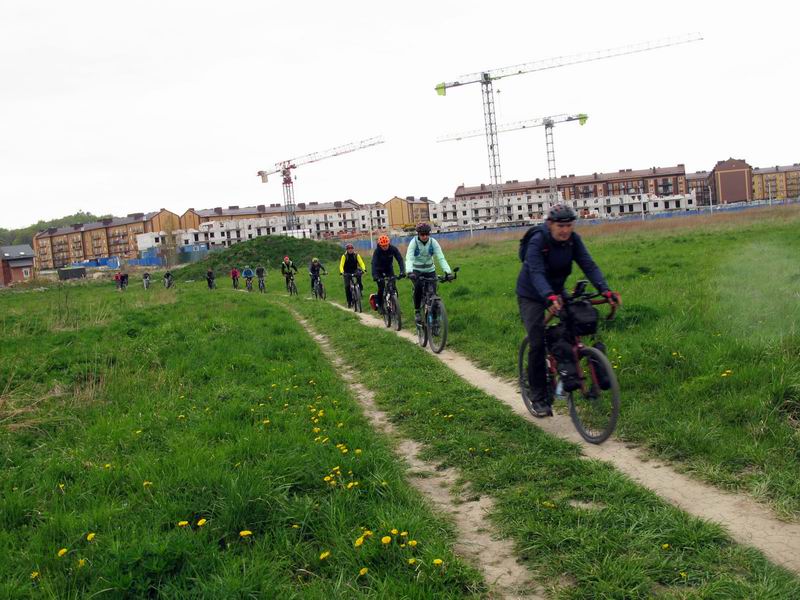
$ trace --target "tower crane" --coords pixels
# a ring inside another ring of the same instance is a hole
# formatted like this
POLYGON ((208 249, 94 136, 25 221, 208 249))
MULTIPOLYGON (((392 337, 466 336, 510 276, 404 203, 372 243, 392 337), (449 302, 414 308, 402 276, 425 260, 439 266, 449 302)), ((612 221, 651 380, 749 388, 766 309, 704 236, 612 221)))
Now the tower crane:
POLYGON ((512 66, 465 75, 459 81, 443 82, 435 86, 435 91, 443 97, 448 89, 476 83, 480 83, 482 91, 485 132, 489 162, 492 197, 496 223, 500 216, 501 184, 501 173, 493 85, 494 81, 511 76, 561 67, 654 50, 661 48, 699 41, 703 39, 700 34, 688 34, 683 36, 666 38, 653 41, 584 53, 555 57, 512 66))
MULTIPOLYGON (((545 130, 546 147, 548 163, 549 191, 551 201, 557 200, 557 187, 555 157, 552 131, 555 124, 574 121, 578 121, 580 125, 584 125, 588 119, 588 115, 583 113, 569 115, 563 114, 497 125, 497 134, 517 130, 544 126, 545 130)), ((457 134, 451 134, 438 139, 437 142, 460 140, 484 135, 484 130, 473 130, 457 134)))
POLYGON ((356 142, 331 148, 324 151, 311 153, 306 155, 278 162, 271 169, 258 171, 257 175, 261 177, 263 183, 267 183, 269 174, 281 173, 282 178, 284 203, 286 207, 287 231, 299 230, 299 222, 296 213, 292 170, 299 166, 316 162, 332 157, 356 151, 384 143, 382 135, 356 142))

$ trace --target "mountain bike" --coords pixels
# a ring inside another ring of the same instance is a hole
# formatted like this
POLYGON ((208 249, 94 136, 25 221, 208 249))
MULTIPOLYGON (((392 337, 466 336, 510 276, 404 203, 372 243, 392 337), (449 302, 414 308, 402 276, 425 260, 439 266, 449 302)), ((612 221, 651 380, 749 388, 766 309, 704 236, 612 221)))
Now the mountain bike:
POLYGON ((150 278, 149 277, 147 278, 143 278, 143 286, 145 290, 149 289, 150 282, 150 278))
POLYGON ((312 276, 312 292, 315 299, 319 299, 324 300, 326 297, 326 293, 325 288, 322 282, 322 274, 312 276))
POLYGON ((298 295, 298 290, 295 281, 294 274, 290 272, 288 276, 287 285, 287 290, 290 296, 294 295, 298 295))
POLYGON ((359 277, 364 272, 359 269, 356 274, 347 273, 343 273, 347 283, 351 300, 351 305, 355 313, 359 313, 362 312, 362 295, 361 288, 358 283, 359 277))
POLYGON ((425 347, 429 342, 431 350, 435 353, 439 353, 445 348, 448 332, 448 319, 443 300, 437 294, 437 281, 443 283, 455 280, 460 267, 455 267, 451 274, 440 276, 433 274, 418 275, 422 280, 424 287, 421 305, 421 322, 416 322, 416 327, 420 346, 425 347))
POLYGON ((396 282, 400 277, 392 276, 386 276, 382 278, 384 286, 384 295, 382 305, 383 316, 386 327, 394 327, 395 331, 400 331, 402 327, 402 316, 397 293, 396 282))
POLYGON ((253 288, 252 281, 253 277, 246 277, 246 288, 247 292, 252 292, 253 288))
MULTIPOLYGON (((588 293, 584 290, 588 282, 582 280, 578 282, 572 295, 564 294, 564 306, 558 315, 560 324, 547 326, 545 333, 545 342, 548 402, 552 405, 555 400, 566 399, 571 419, 580 435, 589 443, 601 444, 615 431, 620 409, 620 388, 612 366, 599 343, 594 346, 586 345, 576 331, 575 317, 571 308, 580 304, 601 305, 609 302, 598 293, 588 293), (561 369, 553 352, 554 341, 559 336, 570 344, 573 357, 578 359, 576 364, 577 388, 565 392, 561 374, 566 372, 562 363, 561 369)), ((527 336, 519 347, 518 360, 518 379, 524 404, 531 414, 535 415, 528 376, 528 364, 530 353, 530 345, 527 336)), ((614 304, 605 320, 613 320, 617 308, 614 304)), ((547 315, 545 323, 549 322, 554 315, 547 315)))
POLYGON ((164 287, 167 289, 174 287, 174 278, 172 277, 168 278, 164 277, 163 280, 164 287))
POLYGON ((261 293, 265 293, 265 282, 264 277, 259 277, 258 280, 258 284, 259 292, 261 293))

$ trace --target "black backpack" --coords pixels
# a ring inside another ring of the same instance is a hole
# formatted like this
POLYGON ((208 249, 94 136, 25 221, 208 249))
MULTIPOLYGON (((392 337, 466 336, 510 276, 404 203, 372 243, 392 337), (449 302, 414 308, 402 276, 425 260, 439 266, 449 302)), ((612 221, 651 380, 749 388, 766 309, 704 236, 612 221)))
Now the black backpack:
POLYGON ((529 228, 521 239, 518 254, 520 262, 524 262, 526 257, 527 249, 529 243, 534 234, 540 232, 544 235, 545 245, 543 248, 543 252, 549 252, 549 245, 547 242, 548 238, 545 234, 546 232, 544 223, 539 225, 536 225, 529 228))

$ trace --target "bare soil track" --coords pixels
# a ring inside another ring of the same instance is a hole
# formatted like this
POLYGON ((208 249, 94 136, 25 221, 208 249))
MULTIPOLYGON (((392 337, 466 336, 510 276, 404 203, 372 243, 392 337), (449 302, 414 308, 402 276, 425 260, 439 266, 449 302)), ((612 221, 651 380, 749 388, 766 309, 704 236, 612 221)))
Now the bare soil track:
POLYGON ((410 466, 410 482, 441 511, 450 516, 456 525, 458 536, 455 551, 481 571, 490 587, 492 597, 500 598, 537 600, 544 597, 542 589, 533 582, 529 571, 517 561, 511 541, 498 537, 486 515, 494 507, 491 498, 484 496, 476 501, 469 501, 463 491, 456 499, 453 492, 461 478, 458 471, 451 468, 443 469, 420 458, 421 444, 408 439, 401 438, 385 413, 376 406, 373 393, 358 382, 354 373, 333 350, 325 337, 315 332, 308 322, 295 313, 295 317, 318 343, 325 354, 342 376, 363 408, 365 415, 376 429, 394 439, 396 443, 396 451, 410 466))
MULTIPOLYGON (((550 434, 579 444, 585 457, 602 460, 609 463, 638 483, 651 490, 665 500, 694 516, 721 524, 737 542, 757 548, 772 562, 800 575, 800 524, 788 523, 777 518, 770 509, 746 496, 729 493, 681 474, 665 463, 648 457, 644 451, 630 447, 612 438, 600 446, 586 443, 576 431, 568 415, 559 415, 545 419, 536 419, 529 414, 522 401, 516 383, 505 381, 478 367, 466 358, 450 350, 446 350, 436 356, 464 380, 508 405, 518 414, 550 434)), ((363 323, 370 326, 384 328, 384 323, 368 313, 358 315, 363 323)), ((416 336, 406 330, 396 334, 416 344, 416 336)), ((333 303, 337 307, 346 310, 343 306, 333 303)))

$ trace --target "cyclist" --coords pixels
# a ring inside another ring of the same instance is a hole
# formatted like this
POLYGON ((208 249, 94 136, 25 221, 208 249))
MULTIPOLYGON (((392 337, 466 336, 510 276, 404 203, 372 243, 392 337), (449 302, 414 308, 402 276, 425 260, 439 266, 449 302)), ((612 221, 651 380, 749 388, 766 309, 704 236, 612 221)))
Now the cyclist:
POLYGON ((299 270, 294 263, 290 260, 289 256, 284 256, 281 265, 281 272, 285 279, 286 286, 287 292, 289 289, 289 283, 291 275, 292 268, 296 274, 299 270))
POLYGON ((359 288, 363 293, 363 285, 361 279, 362 274, 366 269, 364 261, 359 254, 355 252, 353 243, 347 243, 345 247, 345 252, 341 257, 339 266, 340 272, 344 279, 344 286, 347 300, 348 308, 351 308, 353 303, 349 282, 349 277, 344 277, 345 274, 356 277, 359 288))
POLYGON ((144 272, 142 277, 143 279, 143 284, 145 289, 149 288, 150 281, 151 277, 149 273, 150 272, 144 272))
POLYGON ((313 291, 314 285, 316 280, 320 277, 320 271, 327 276, 327 271, 317 257, 313 257, 311 262, 309 265, 309 273, 311 280, 311 287, 313 291))
POLYGON ((248 291, 252 290, 252 280, 254 276, 253 270, 248 265, 243 268, 242 275, 246 281, 248 291))
POLYGON ((127 273, 122 273, 121 276, 120 285, 121 283, 121 288, 123 291, 127 288, 128 284, 129 276, 127 273))
POLYGON ((266 273, 265 269, 261 264, 256 268, 255 272, 259 282, 259 290, 264 289, 264 280, 266 273))
POLYGON ((209 289, 213 289, 215 286, 215 276, 214 271, 210 268, 207 270, 206 277, 208 288, 209 289))
POLYGON ((238 289, 238 284, 240 275, 240 271, 237 268, 233 267, 230 273, 230 276, 232 280, 233 288, 234 289, 238 289))
POLYGON ((163 277, 165 287, 167 288, 171 288, 173 284, 174 279, 173 276, 170 271, 166 271, 166 272, 163 277))
POLYGON ((577 264, 596 289, 614 306, 620 303, 620 295, 611 291, 601 271, 592 259, 581 238, 574 230, 576 214, 572 208, 563 204, 556 204, 550 208, 546 222, 530 228, 523 238, 520 249, 520 258, 523 262, 516 284, 516 291, 520 315, 530 342, 530 353, 528 371, 534 414, 539 417, 552 415, 546 388, 546 371, 544 341, 544 310, 556 315, 563 305, 564 284, 571 272, 573 260, 577 264))
POLYGON ((121 287, 122 277, 121 271, 118 271, 114 276, 115 285, 117 290, 117 291, 121 291, 121 287))
POLYGON ((426 280, 436 280, 436 269, 434 263, 434 257, 447 276, 451 275, 452 271, 446 259, 438 242, 430 236, 432 226, 423 222, 416 226, 417 235, 412 239, 407 248, 405 260, 405 270, 414 286, 413 297, 416 323, 420 325, 422 321, 420 307, 426 280))
POLYGON ((394 276, 394 271, 393 266, 396 259, 400 270, 400 279, 406 275, 406 271, 402 256, 398 248, 390 243, 390 238, 386 235, 381 235, 378 239, 378 244, 373 254, 371 264, 371 269, 373 280, 378 284, 378 290, 375 302, 379 312, 383 313, 384 285, 385 287, 384 277, 389 277, 394 276))

